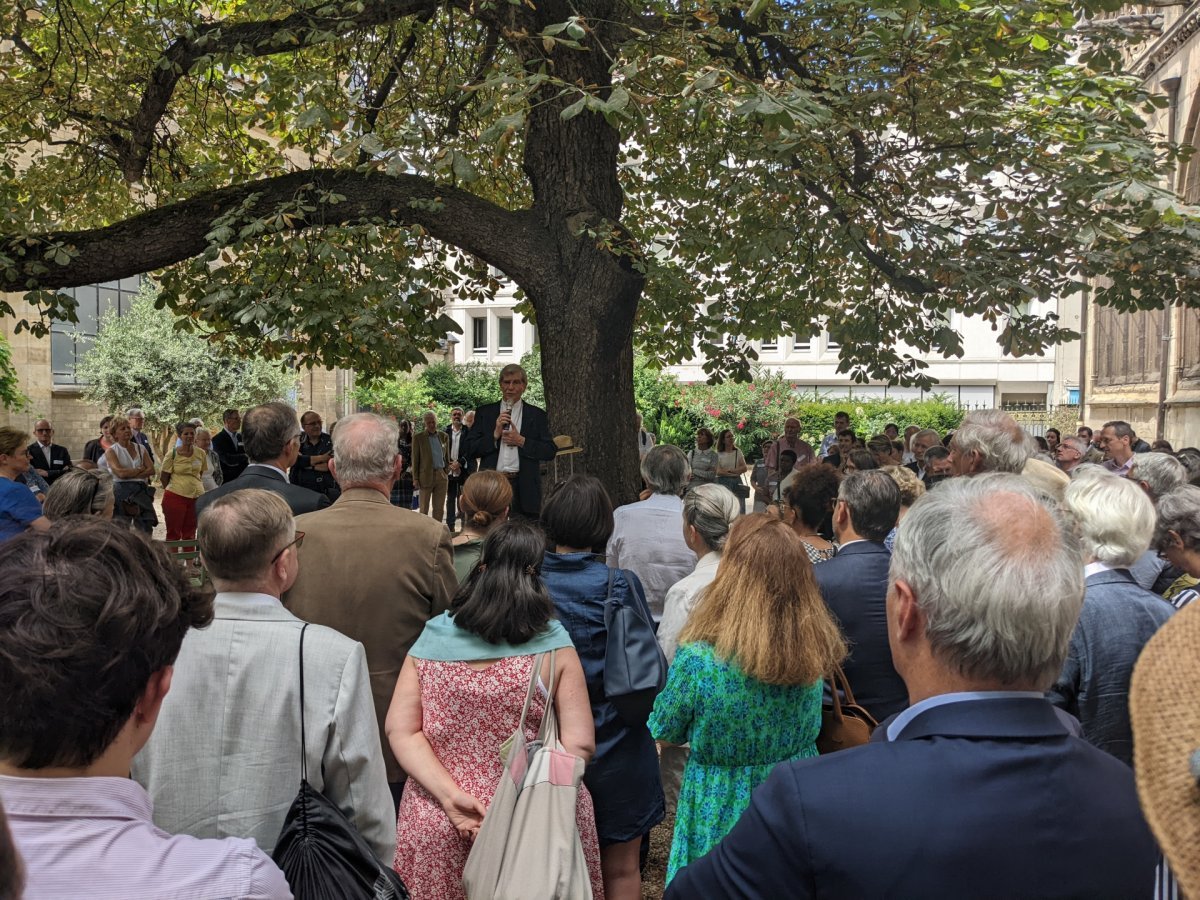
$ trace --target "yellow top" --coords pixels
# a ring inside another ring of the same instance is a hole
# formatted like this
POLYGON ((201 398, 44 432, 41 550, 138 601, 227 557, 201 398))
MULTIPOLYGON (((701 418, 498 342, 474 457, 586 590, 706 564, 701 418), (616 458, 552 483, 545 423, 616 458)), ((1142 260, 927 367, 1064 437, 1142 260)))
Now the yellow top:
POLYGON ((186 498, 197 498, 205 491, 201 479, 207 471, 207 454, 194 446, 191 457, 180 455, 175 448, 168 454, 161 467, 160 474, 171 474, 166 490, 186 498))

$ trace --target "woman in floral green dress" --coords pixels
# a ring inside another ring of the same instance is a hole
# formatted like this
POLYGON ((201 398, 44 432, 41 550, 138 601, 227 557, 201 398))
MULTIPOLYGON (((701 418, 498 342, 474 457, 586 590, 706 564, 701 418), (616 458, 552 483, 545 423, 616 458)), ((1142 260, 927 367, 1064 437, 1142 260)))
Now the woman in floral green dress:
POLYGON ((752 792, 778 763, 817 755, 815 743, 821 724, 822 679, 846 656, 846 645, 823 601, 802 541, 789 526, 771 516, 757 514, 739 518, 733 526, 716 577, 683 629, 665 689, 657 699, 648 726, 658 742, 692 745, 680 793, 667 875, 668 884, 677 871, 713 848, 731 829, 748 806, 752 792))

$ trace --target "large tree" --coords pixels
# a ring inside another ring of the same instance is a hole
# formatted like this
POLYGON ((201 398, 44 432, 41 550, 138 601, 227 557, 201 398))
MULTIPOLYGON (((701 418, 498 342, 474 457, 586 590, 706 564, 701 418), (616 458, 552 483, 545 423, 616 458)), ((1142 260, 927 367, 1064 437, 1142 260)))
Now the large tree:
POLYGON ((825 327, 842 343, 843 369, 851 375, 926 384, 922 363, 902 350, 961 354, 947 311, 986 315, 1011 353, 1035 352, 1067 336, 1053 317, 1030 317, 1028 301, 1063 296, 1098 278, 1097 301, 1130 309, 1186 300, 1197 279, 1197 222, 1159 183, 1176 152, 1143 128, 1150 98, 1121 68, 1120 30, 1091 25, 1085 40, 1074 26, 1116 0, 815 0, 203 0, 17 0, 0 11, 0 34, 7 40, 0 96, 0 288, 29 292, 44 320, 72 314, 57 289, 161 269, 164 301, 188 322, 205 324, 249 349, 379 373, 410 365, 453 325, 440 311, 445 291, 483 298, 497 290, 497 270, 518 284, 539 327, 546 398, 555 427, 587 447, 586 463, 625 499, 634 466, 632 366, 634 340, 665 361, 705 351, 715 374, 745 372, 747 353, 725 334, 761 337, 825 327))

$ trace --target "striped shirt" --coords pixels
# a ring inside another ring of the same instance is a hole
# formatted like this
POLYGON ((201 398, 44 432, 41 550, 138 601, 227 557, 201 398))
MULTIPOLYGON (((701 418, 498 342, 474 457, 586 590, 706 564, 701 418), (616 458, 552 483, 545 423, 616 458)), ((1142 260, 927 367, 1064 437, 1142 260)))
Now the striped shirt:
POLYGON ((166 833, 153 824, 151 799, 140 785, 129 779, 106 777, 38 778, 0 776, 0 800, 5 808, 13 838, 24 862, 26 879, 25 900, 52 900, 83 895, 95 900, 186 897, 195 900, 291 900, 292 894, 281 872, 251 839, 203 839, 166 833))

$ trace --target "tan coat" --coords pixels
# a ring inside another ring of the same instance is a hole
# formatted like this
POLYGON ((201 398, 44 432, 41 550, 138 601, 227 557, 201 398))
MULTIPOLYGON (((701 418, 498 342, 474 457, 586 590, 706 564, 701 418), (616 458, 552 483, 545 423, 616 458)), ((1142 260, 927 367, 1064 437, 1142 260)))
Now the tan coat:
POLYGON ((306 535, 299 553, 299 574, 296 582, 283 598, 285 606, 303 620, 330 627, 364 644, 389 783, 399 782, 405 777, 389 748, 382 727, 403 660, 428 620, 446 610, 457 586, 449 532, 443 525, 410 510, 394 507, 381 492, 368 488, 353 488, 345 491, 330 508, 296 517, 296 527, 306 535))
POLYGON ((446 472, 451 461, 449 449, 449 438, 444 432, 438 431, 434 436, 439 442, 442 448, 443 468, 435 471, 433 456, 428 440, 430 435, 423 430, 414 434, 412 441, 412 463, 411 468, 415 482, 422 489, 433 488, 435 481, 435 472, 446 472))

